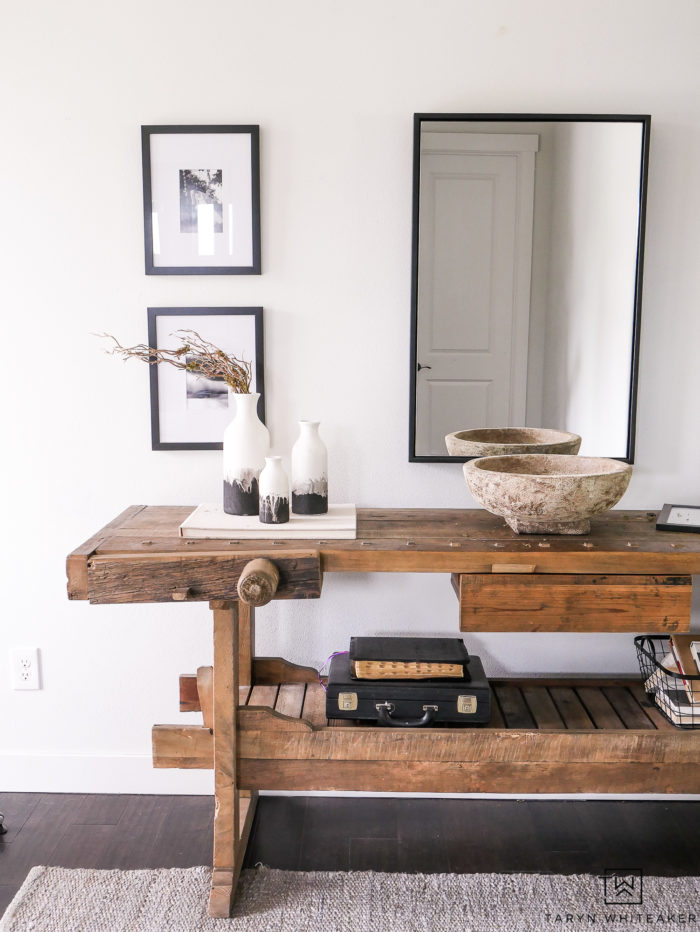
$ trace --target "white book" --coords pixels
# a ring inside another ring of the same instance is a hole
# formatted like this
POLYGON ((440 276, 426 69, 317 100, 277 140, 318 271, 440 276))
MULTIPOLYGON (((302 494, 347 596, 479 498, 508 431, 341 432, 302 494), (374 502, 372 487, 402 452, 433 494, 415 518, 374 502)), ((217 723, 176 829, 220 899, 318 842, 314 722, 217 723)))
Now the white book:
MULTIPOLYGON (((665 673, 661 670, 657 668, 646 680, 644 684, 645 691, 648 693, 656 692, 659 688, 674 687, 675 683, 675 677, 673 680, 665 673)), ((679 671, 675 658, 671 651, 664 656, 660 662, 663 667, 674 673, 678 673, 679 671)))
POLYGON ((238 516, 226 514, 220 504, 200 504, 179 527, 180 537, 194 539, 256 540, 281 540, 356 539, 356 507, 352 504, 329 505, 327 515, 302 515, 290 514, 289 522, 282 524, 265 524, 260 522, 257 516, 238 516))
POLYGON ((690 644, 690 651, 693 658, 695 662, 697 669, 697 671, 700 675, 700 641, 692 641, 690 644))
POLYGON ((700 726, 700 710, 697 704, 690 704, 685 689, 664 688, 657 691, 655 698, 656 703, 669 717, 675 724, 694 725, 700 726))

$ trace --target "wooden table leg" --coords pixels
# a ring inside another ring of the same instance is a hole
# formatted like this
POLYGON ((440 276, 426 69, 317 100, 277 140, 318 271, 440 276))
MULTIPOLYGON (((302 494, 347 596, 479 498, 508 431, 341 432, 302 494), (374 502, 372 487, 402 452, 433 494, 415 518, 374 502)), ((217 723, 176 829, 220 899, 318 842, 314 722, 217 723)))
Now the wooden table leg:
MULTIPOLYGON (((241 706, 246 701, 250 688, 254 685, 253 666, 255 635, 255 607, 239 600, 238 604, 238 626, 239 630, 238 647, 239 669, 239 693, 241 706)), ((245 790, 239 790, 240 830, 241 836, 239 844, 241 861, 243 860, 249 836, 258 796, 257 791, 245 790)))
POLYGON ((213 869, 209 908, 210 915, 216 917, 229 917, 256 805, 257 795, 253 792, 249 798, 240 800, 237 782, 236 756, 239 673, 239 603, 219 601, 210 603, 214 619, 213 716, 214 750, 215 801, 213 869))
POLYGON ((253 674, 252 663, 254 654, 255 608, 251 605, 238 601, 239 625, 238 652, 239 656, 239 685, 244 686, 253 686, 253 674))

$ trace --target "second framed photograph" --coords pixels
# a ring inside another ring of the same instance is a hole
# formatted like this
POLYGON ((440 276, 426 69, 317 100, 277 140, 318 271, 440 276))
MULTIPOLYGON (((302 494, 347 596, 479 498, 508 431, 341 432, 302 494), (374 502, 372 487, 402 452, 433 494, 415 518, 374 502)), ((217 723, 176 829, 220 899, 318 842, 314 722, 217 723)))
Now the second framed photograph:
MULTIPOLYGON (((150 365, 151 430, 153 450, 219 450, 223 448, 223 432, 235 415, 235 404, 223 380, 205 378, 193 371, 186 371, 166 364, 150 365)), ((179 349, 187 339, 180 331, 193 331, 204 340, 250 364, 252 368, 251 391, 259 393, 258 414, 261 420, 265 420, 264 378, 263 308, 188 308, 156 307, 148 309, 148 346, 154 349, 179 349)))
POLYGON ((258 125, 223 125, 219 126, 142 126, 144 221, 146 274, 261 274, 260 231, 259 131, 258 125))

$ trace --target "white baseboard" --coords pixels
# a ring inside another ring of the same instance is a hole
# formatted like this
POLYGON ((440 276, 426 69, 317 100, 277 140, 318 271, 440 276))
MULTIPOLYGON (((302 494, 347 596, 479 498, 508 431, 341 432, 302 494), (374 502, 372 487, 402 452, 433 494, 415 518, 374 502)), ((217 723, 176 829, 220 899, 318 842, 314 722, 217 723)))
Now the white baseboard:
MULTIPOLYGON (((126 794, 213 795, 213 772, 198 770, 153 769, 151 756, 104 755, 100 756, 33 754, 0 753, 0 792, 91 793, 126 794)), ((260 795, 299 796, 441 798, 542 800, 553 799, 569 799, 689 801, 700 801, 700 795, 632 794, 453 794, 358 792, 347 791, 331 792, 307 791, 262 791, 260 795)))

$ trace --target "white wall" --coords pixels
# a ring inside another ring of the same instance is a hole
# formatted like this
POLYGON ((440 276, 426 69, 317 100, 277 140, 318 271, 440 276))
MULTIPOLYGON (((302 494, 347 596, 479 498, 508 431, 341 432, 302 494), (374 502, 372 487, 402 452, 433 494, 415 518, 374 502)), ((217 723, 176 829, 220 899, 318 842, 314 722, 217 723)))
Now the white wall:
MULTIPOLYGON (((317 417, 330 450, 332 497, 360 505, 471 506, 458 466, 407 463, 412 117, 414 111, 651 112, 653 122, 636 471, 623 505, 642 508, 700 500, 700 434, 697 423, 700 274, 700 98, 697 93, 700 9, 695 2, 508 0, 487 4, 457 0, 358 0, 350 5, 308 0, 184 4, 182 0, 105 3, 37 0, 6 12, 0 43, 3 94, 2 278, 3 577, 0 668, 0 787, 14 789, 186 791, 211 787, 209 774, 151 772, 148 760, 151 723, 177 721, 177 675, 210 660, 210 623, 206 605, 97 607, 65 600, 64 556, 131 502, 182 503, 216 499, 221 488, 219 454, 150 452, 147 368, 105 357, 91 331, 111 331, 129 342, 146 338, 146 306, 261 305, 265 306, 267 407, 275 448, 286 452, 295 438, 297 417, 317 417), (140 124, 253 122, 261 125, 263 268, 262 277, 146 277, 143 272, 140 124), (9 645, 38 645, 43 651, 43 691, 10 692, 4 671, 9 645)), ((415 631, 456 634, 456 604, 447 577, 327 577, 322 601, 275 605, 259 612, 258 650, 317 665, 353 633, 415 631)), ((495 635, 467 638, 491 671, 633 670, 634 661, 628 636, 495 635)))

